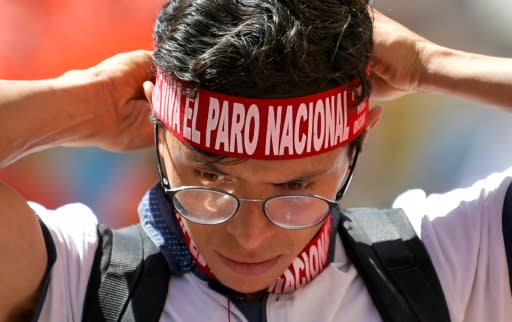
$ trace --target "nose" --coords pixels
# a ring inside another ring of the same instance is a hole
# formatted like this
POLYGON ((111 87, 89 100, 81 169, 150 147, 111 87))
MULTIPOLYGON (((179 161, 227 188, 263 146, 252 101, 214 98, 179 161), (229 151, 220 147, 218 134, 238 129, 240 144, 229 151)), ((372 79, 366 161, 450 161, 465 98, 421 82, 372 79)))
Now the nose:
POLYGON ((237 241, 244 249, 256 249, 262 245, 272 234, 277 227, 268 220, 263 213, 261 201, 243 200, 240 205, 238 212, 233 218, 226 223, 226 229, 237 241))

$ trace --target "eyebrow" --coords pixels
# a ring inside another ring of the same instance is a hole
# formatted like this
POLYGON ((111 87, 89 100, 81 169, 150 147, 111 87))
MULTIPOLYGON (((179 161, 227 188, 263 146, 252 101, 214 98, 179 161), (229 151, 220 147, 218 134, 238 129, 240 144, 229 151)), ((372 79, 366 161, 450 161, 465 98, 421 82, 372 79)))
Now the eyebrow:
MULTIPOLYGON (((267 182, 265 183, 276 185, 283 184, 291 182, 300 181, 307 181, 324 174, 331 170, 331 168, 326 169, 314 170, 309 173, 302 174, 282 182, 267 182)), ((216 164, 209 162, 202 162, 194 159, 196 165, 210 170, 223 175, 233 177, 232 175, 226 172, 219 168, 216 164)), ((240 179, 241 178, 235 177, 234 178, 240 179)))
POLYGON ((284 182, 283 183, 298 181, 307 181, 312 179, 312 178, 320 176, 326 173, 330 170, 330 168, 328 169, 324 169, 313 171, 311 171, 311 173, 300 175, 284 182))
POLYGON ((194 157, 194 160, 195 166, 199 166, 213 171, 218 173, 222 175, 231 176, 231 175, 220 169, 218 166, 211 162, 207 162, 199 160, 196 160, 194 157))

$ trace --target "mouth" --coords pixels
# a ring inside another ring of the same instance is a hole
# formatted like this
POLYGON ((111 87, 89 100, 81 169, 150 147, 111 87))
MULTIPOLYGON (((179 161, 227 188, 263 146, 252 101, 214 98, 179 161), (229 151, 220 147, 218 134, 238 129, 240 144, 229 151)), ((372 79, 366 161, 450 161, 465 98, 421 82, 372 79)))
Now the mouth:
POLYGON ((266 260, 260 261, 240 261, 229 258, 222 255, 218 254, 221 259, 228 268, 234 272, 239 274, 255 276, 263 274, 272 268, 278 261, 281 256, 280 255, 266 260))

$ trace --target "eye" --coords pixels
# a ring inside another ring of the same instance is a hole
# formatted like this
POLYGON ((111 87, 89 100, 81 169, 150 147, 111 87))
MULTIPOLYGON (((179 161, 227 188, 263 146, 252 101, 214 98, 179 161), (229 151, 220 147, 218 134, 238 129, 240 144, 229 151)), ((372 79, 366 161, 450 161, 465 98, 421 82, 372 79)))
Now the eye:
POLYGON ((287 190, 292 191, 296 191, 307 190, 312 188, 314 184, 313 182, 299 181, 291 181, 278 185, 280 186, 287 190))
POLYGON ((194 175, 202 180, 210 182, 215 182, 221 179, 222 175, 212 172, 197 170, 199 169, 194 169, 194 175))

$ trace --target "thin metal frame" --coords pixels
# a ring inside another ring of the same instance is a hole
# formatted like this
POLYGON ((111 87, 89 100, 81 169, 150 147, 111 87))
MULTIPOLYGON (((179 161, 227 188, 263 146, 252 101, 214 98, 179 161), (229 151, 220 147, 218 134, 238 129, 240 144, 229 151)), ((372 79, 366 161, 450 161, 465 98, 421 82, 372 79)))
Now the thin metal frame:
POLYGON ((185 218, 193 222, 203 224, 218 224, 226 222, 232 218, 238 211, 240 207, 241 201, 256 202, 262 202, 262 211, 267 219, 274 224, 280 227, 288 229, 303 229, 315 226, 323 221, 333 209, 339 209, 341 200, 348 188, 351 182, 353 174, 357 161, 361 146, 361 142, 359 140, 356 144, 354 157, 349 169, 349 173, 344 183, 340 189, 336 194, 336 200, 330 200, 321 196, 311 194, 295 195, 280 195, 274 196, 264 199, 251 199, 238 197, 228 192, 219 189, 200 186, 184 186, 175 188, 171 188, 168 179, 163 173, 163 168, 161 162, 160 154, 158 148, 158 133, 159 125, 154 123, 154 141, 156 153, 157 168, 160 179, 160 183, 163 189, 165 195, 175 208, 176 206, 174 196, 180 191, 190 189, 196 189, 219 192, 230 196, 237 201, 237 206, 235 211, 227 218, 217 222, 210 223, 201 221, 194 217, 187 216, 178 211, 179 214, 185 218), (290 226, 274 222, 267 214, 265 210, 265 206, 269 200, 285 197, 291 197, 294 196, 300 196, 313 197, 324 201, 328 204, 329 209, 322 219, 316 223, 305 226, 290 226))

